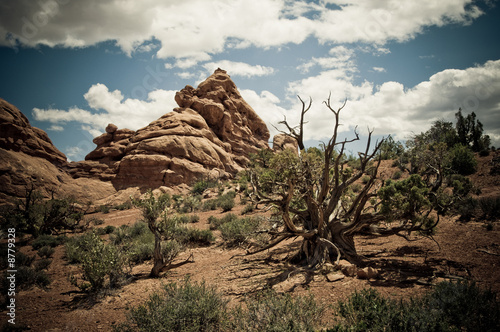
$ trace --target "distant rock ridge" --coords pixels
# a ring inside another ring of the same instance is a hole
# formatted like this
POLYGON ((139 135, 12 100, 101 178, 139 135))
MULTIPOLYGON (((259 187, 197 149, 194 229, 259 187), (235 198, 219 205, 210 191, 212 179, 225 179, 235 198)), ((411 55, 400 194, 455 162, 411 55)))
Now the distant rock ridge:
POLYGON ((25 115, 20 112, 15 106, 0 98, 0 205, 7 204, 13 204, 16 199, 25 197, 27 189, 33 187, 41 192, 46 198, 55 193, 59 196, 71 196, 88 201, 102 199, 116 192, 111 183, 92 179, 73 179, 64 169, 67 164, 66 156, 53 145, 46 132, 36 127, 32 127, 25 115))
POLYGON ((55 147, 45 131, 31 126, 26 116, 21 112, 15 106, 0 98, 0 148, 24 153, 28 155, 43 158, 59 166, 64 165, 67 161, 66 156, 55 147))
POLYGON ((119 129, 113 124, 108 125, 105 133, 95 138, 96 149, 88 154, 84 161, 69 163, 68 170, 73 177, 97 177, 102 180, 111 180, 116 189, 122 189, 135 186, 153 188, 183 184, 190 184, 198 178, 205 176, 221 178, 230 178, 245 167, 249 160, 249 154, 257 151, 262 148, 268 148, 269 132, 264 122, 240 95, 234 83, 224 69, 218 69, 195 89, 188 85, 176 94, 175 100, 179 107, 152 122, 147 126, 136 131, 125 129, 119 129))

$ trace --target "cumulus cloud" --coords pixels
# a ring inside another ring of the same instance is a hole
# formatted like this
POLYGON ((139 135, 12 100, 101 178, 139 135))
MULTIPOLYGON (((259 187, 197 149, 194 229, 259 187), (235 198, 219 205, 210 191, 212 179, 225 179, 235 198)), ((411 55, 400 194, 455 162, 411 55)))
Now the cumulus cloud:
POLYGON ((82 125, 82 129, 87 131, 94 137, 101 134, 109 123, 113 123, 120 128, 127 128, 135 130, 145 126, 171 110, 177 106, 174 101, 175 91, 163 90, 155 90, 149 93, 147 100, 141 100, 130 98, 125 99, 119 90, 110 91, 106 85, 100 83, 91 86, 87 93, 84 96, 91 110, 86 110, 75 107, 64 110, 51 108, 47 109, 34 108, 32 112, 35 119, 41 121, 46 121, 56 126, 70 122, 77 122, 82 125))
POLYGON ((156 57, 181 59, 178 65, 187 68, 194 62, 208 60, 211 54, 221 53, 228 47, 246 48, 253 45, 260 48, 279 47, 291 43, 299 44, 312 35, 322 42, 343 43, 363 42, 381 45, 391 40, 402 41, 413 38, 429 26, 441 26, 451 22, 465 24, 483 14, 472 0, 424 0, 416 2, 412 0, 390 1, 326 0, 316 3, 301 1, 271 0, 216 0, 212 1, 196 0, 173 1, 153 0, 144 1, 124 0, 94 0, 82 1, 52 0, 40 1, 17 0, 0 2, 0 45, 16 47, 18 43, 32 47, 40 45, 71 47, 83 47, 112 40, 127 54, 156 50, 156 57), (153 39, 158 45, 152 44, 153 39))
POLYGON ((258 65, 252 65, 245 63, 226 60, 214 62, 203 64, 203 66, 207 71, 208 73, 212 73, 218 68, 222 68, 233 76, 239 76, 248 78, 251 77, 266 76, 270 75, 274 73, 274 68, 270 67, 258 65))
MULTIPOLYGON (((414 133, 419 133, 430 128, 432 122, 441 119, 455 123, 454 114, 461 108, 465 115, 474 111, 484 126, 485 133, 491 135, 493 145, 500 145, 500 60, 486 62, 485 64, 461 70, 455 69, 448 69, 435 74, 427 80, 409 89, 399 82, 386 82, 378 86, 366 81, 360 84, 356 84, 340 70, 328 70, 316 75, 289 84, 287 92, 291 95, 311 96, 314 102, 308 117, 307 131, 308 139, 321 139, 331 135, 332 115, 321 102, 325 100, 330 92, 332 105, 338 109, 347 98, 347 105, 343 111, 341 131, 351 130, 357 125, 361 128, 374 129, 376 134, 386 135, 390 134, 403 141, 414 133)), ((300 111, 300 106, 297 102, 293 108, 300 111)))

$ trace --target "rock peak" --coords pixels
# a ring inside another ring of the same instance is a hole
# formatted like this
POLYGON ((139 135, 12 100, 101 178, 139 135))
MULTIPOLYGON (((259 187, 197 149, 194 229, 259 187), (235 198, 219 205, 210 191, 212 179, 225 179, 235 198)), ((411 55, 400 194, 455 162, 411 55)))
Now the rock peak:
POLYGON ((233 176, 247 165, 249 154, 257 151, 262 148, 268 148, 269 132, 264 122, 242 97, 235 84, 225 70, 219 68, 196 88, 189 85, 176 93, 175 100, 179 107, 135 132, 124 129, 120 130, 111 124, 106 128, 106 132, 93 140, 99 146, 86 157, 86 161, 74 167, 72 171, 75 176, 94 176, 82 173, 83 168, 95 170, 103 180, 112 180, 117 188, 136 186, 153 188, 161 186, 172 186, 184 183, 189 184, 201 176, 228 178, 233 176))

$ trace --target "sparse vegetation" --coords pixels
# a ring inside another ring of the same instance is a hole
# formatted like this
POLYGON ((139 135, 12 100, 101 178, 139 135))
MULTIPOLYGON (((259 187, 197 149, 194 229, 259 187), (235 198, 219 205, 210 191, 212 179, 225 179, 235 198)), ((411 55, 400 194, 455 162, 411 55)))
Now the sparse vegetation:
POLYGON ((271 291, 266 291, 253 298, 248 298, 245 302, 245 309, 239 307, 234 310, 230 309, 220 293, 213 287, 208 286, 204 283, 193 283, 187 278, 182 284, 172 283, 165 285, 161 291, 153 293, 148 300, 143 304, 131 309, 127 322, 117 326, 115 330, 124 331, 276 331, 313 331, 323 313, 323 308, 317 304, 313 297, 301 297, 293 298, 288 294, 281 295, 271 291))
POLYGON ((453 331, 497 331, 500 327, 500 304, 493 292, 480 290, 474 283, 462 282, 454 283, 444 282, 437 285, 433 292, 419 298, 402 301, 391 300, 383 297, 375 290, 369 289, 355 293, 345 302, 341 301, 338 305, 338 313, 342 321, 328 331, 332 332, 351 331, 453 331))

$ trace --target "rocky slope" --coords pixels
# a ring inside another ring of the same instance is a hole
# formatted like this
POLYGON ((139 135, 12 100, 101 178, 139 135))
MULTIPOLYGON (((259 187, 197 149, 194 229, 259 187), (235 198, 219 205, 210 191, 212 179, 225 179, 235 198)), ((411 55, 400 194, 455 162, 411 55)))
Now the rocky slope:
POLYGON ((33 186, 38 189, 48 198, 52 193, 62 196, 71 196, 85 201, 101 199, 116 192, 111 184, 93 179, 74 179, 62 169, 67 163, 65 155, 54 146, 48 136, 43 130, 31 126, 28 120, 16 107, 0 98, 0 204, 12 202, 18 198, 24 197, 27 188, 33 186))
POLYGON ((161 117, 147 126, 134 132, 127 129, 118 129, 115 125, 109 124, 105 133, 93 140, 98 147, 86 156, 85 161, 69 164, 69 172, 75 177, 97 177, 103 180, 110 180, 118 190, 130 187, 153 188, 183 184, 190 184, 198 178, 203 177, 229 178, 247 165, 249 153, 268 147, 269 132, 265 124, 248 104, 244 101, 230 77, 224 70, 218 69, 212 75, 199 85, 196 89, 188 85, 176 94, 175 99, 179 107, 161 117))
MULTIPOLYGON (((128 197, 132 190, 176 186, 183 184, 189 185, 201 177, 230 178, 245 167, 249 160, 249 154, 268 147, 269 132, 265 124, 242 97, 228 74, 224 70, 218 69, 195 89, 188 85, 176 94, 175 100, 179 106, 140 130, 119 129, 113 124, 107 125, 106 132, 92 140, 98 146, 82 161, 68 163, 65 155, 54 146, 44 131, 31 126, 27 118, 14 106, 0 99, 0 204, 8 199, 23 197, 27 186, 34 185, 48 195, 55 191, 61 194, 73 195, 78 199, 89 200, 102 199, 107 196, 120 197, 126 192, 128 197)), ((286 141, 281 138, 279 145, 284 145, 286 141)))

